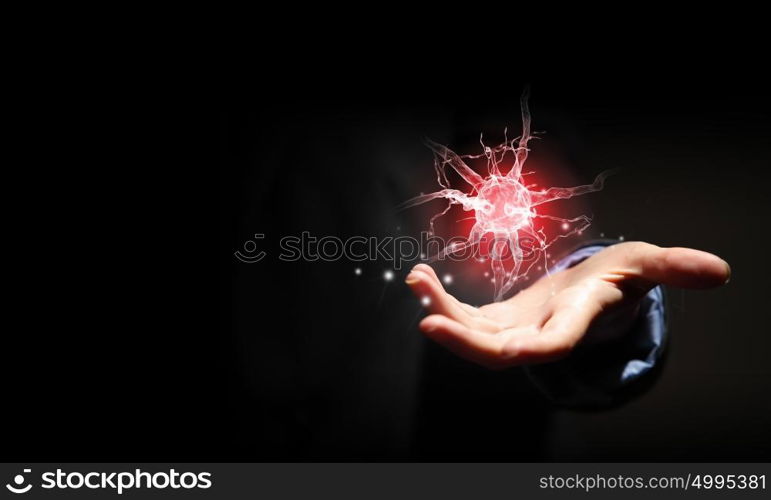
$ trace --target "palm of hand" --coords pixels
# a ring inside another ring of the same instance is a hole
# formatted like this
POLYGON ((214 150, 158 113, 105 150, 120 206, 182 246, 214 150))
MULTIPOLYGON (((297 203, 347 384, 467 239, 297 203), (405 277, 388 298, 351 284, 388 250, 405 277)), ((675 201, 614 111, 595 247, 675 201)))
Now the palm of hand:
POLYGON ((731 273, 726 261, 705 252, 681 248, 661 248, 641 242, 629 242, 609 247, 575 266, 540 280, 506 301, 488 304, 477 308, 461 302, 446 292, 431 267, 424 264, 417 265, 407 277, 406 282, 419 297, 428 297, 430 315, 421 322, 420 328, 429 337, 464 358, 492 369, 552 361, 567 356, 585 336, 592 326, 611 321, 614 329, 620 330, 632 320, 638 303, 648 290, 660 283, 690 288, 707 288, 725 283, 731 273))

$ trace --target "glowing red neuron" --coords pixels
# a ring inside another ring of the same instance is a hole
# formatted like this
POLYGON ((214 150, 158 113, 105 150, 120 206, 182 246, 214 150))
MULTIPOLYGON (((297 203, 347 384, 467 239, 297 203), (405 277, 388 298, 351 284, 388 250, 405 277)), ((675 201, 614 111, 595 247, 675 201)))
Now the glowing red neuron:
POLYGON ((536 206, 555 200, 565 199, 602 189, 608 171, 600 174, 592 184, 567 188, 551 188, 531 191, 524 183, 522 169, 528 155, 528 141, 533 138, 530 131, 530 118, 527 100, 528 95, 526 90, 521 99, 523 130, 521 136, 492 148, 485 145, 480 138, 483 154, 459 156, 444 145, 427 140, 427 145, 433 150, 438 183, 445 189, 413 198, 404 204, 405 208, 440 198, 449 200, 447 208, 430 219, 430 231, 433 235, 435 220, 448 212, 453 205, 461 205, 466 212, 473 210, 475 222, 465 243, 451 245, 429 260, 437 260, 449 254, 454 254, 479 244, 486 235, 493 235, 490 257, 495 287, 495 300, 500 301, 520 277, 524 276, 541 256, 544 260, 544 268, 548 269, 545 250, 557 239, 583 232, 592 221, 584 215, 570 219, 537 213, 536 206), (561 222, 562 229, 568 232, 549 238, 542 229, 534 229, 533 220, 539 218, 561 222), (448 166, 461 176, 473 188, 469 194, 449 187, 446 171, 448 166), (486 157, 488 170, 488 177, 482 177, 465 163, 463 159, 476 159, 486 157), (513 156, 513 165, 505 175, 501 171, 500 164, 507 155, 513 156), (504 265, 504 257, 509 253, 514 266, 507 271, 504 265), (525 252, 529 257, 525 266, 525 252))

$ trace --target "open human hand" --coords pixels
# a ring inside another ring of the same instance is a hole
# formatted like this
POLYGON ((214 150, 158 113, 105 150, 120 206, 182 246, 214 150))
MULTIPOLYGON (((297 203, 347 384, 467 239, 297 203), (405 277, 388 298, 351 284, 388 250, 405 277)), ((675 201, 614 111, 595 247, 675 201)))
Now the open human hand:
POLYGON ((424 264, 417 264, 406 278, 406 282, 419 298, 426 298, 427 308, 431 314, 421 321, 420 328, 425 335, 461 357, 492 369, 554 361, 567 356, 585 337, 590 328, 610 322, 617 331, 633 322, 640 301, 648 291, 659 284, 698 289, 715 287, 726 283, 730 276, 730 267, 725 261, 712 254, 688 248, 663 248, 643 242, 627 242, 608 247, 573 267, 540 279, 532 285, 505 301, 485 305, 478 308, 461 302, 446 292, 432 268, 424 264))

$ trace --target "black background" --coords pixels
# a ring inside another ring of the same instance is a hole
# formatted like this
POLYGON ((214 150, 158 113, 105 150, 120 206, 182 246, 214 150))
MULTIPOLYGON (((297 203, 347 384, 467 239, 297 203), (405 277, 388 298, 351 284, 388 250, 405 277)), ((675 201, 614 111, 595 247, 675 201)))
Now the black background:
POLYGON ((415 326, 419 308, 399 279, 385 289, 378 277, 383 263, 364 265, 366 279, 355 280, 352 262, 280 264, 275 257, 275 237, 307 230, 319 235, 373 235, 420 231, 422 219, 393 213, 392 206, 432 186, 431 154, 420 142, 426 135, 459 149, 474 148, 480 131, 495 136, 506 125, 518 131, 518 98, 523 82, 509 81, 504 89, 452 88, 372 78, 340 85, 270 87, 247 97, 224 90, 211 106, 188 103, 180 113, 158 107, 131 136, 131 143, 149 145, 138 157, 91 181, 100 189, 95 202, 69 199, 83 214, 76 229, 57 234, 60 251, 52 270, 30 278, 18 295, 34 298, 37 306, 24 311, 25 322, 3 341, 9 354, 4 369, 7 426, 2 455, 17 460, 747 460, 768 459, 771 446, 769 393, 771 344, 767 324, 768 189, 771 166, 769 100, 758 84, 735 80, 730 86, 665 80, 655 85, 618 77, 592 84, 570 81, 531 82, 534 126, 548 134, 535 148, 549 148, 572 168, 565 179, 587 182, 603 169, 622 167, 605 190, 585 202, 595 217, 592 234, 704 249, 724 257, 734 269, 730 284, 716 291, 670 293, 671 344, 666 368, 652 390, 622 408, 596 413, 579 413, 553 409, 516 371, 493 374, 461 362, 422 340, 415 326), (269 261, 247 266, 232 256, 255 231, 265 233, 269 261), (119 206, 100 202, 119 195, 119 206))

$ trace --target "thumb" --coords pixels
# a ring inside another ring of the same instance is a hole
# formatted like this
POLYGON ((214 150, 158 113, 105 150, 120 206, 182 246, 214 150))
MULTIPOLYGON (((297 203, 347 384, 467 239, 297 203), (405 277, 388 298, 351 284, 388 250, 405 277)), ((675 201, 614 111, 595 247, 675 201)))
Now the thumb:
POLYGON ((731 269, 727 262, 719 257, 710 253, 693 249, 676 247, 670 248, 661 248, 650 244, 639 255, 639 275, 644 279, 654 282, 683 288, 704 289, 719 286, 728 282, 731 274, 731 269))

